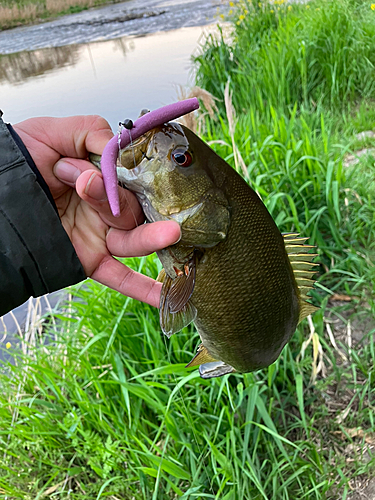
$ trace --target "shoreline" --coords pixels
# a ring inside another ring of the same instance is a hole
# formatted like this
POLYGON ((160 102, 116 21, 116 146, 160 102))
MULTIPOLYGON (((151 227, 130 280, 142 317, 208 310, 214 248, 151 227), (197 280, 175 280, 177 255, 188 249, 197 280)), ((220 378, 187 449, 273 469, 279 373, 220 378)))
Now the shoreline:
POLYGON ((21 26, 12 30, 0 31, 0 54, 4 55, 26 51, 30 52, 39 49, 102 41, 132 36, 142 36, 161 31, 168 31, 183 28, 205 26, 219 22, 218 11, 225 13, 225 6, 218 0, 209 1, 203 5, 199 0, 176 0, 167 3, 163 0, 128 0, 124 2, 111 3, 77 13, 67 15, 39 24, 21 26))
POLYGON ((48 10, 45 6, 44 11, 37 14, 38 6, 41 10, 44 4, 31 2, 21 7, 16 6, 10 7, 0 6, 0 32, 7 31, 17 28, 28 27, 53 21, 62 17, 87 11, 92 11, 111 4, 125 3, 130 0, 57 0, 60 7, 63 2, 66 7, 55 11, 48 10), (16 10, 20 13, 18 18, 13 18, 16 10), (13 17, 7 24, 5 20, 13 17))

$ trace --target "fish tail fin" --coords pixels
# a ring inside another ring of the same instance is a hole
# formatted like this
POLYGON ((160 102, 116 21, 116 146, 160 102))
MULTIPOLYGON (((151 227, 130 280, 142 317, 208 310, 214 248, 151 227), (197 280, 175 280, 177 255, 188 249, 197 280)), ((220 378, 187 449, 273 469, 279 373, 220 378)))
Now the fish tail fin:
POLYGON ((197 350, 196 354, 193 358, 185 367, 190 367, 199 366, 199 371, 200 375, 203 379, 207 379, 217 377, 236 372, 236 371, 232 366, 228 365, 222 361, 218 360, 212 356, 204 345, 200 344, 197 350))
POLYGON ((215 361, 213 362, 207 363, 200 365, 199 370, 200 376, 204 379, 208 379, 222 376, 228 374, 234 373, 237 371, 233 367, 221 361, 215 361))
POLYGON ((298 233, 283 233, 284 243, 299 291, 299 299, 300 307, 299 322, 301 322, 304 318, 318 310, 319 308, 308 302, 309 296, 307 295, 314 286, 315 282, 313 275, 317 272, 313 268, 320 265, 311 261, 319 254, 313 253, 308 253, 309 250, 315 248, 315 246, 304 244, 309 239, 306 237, 300 237, 298 233))

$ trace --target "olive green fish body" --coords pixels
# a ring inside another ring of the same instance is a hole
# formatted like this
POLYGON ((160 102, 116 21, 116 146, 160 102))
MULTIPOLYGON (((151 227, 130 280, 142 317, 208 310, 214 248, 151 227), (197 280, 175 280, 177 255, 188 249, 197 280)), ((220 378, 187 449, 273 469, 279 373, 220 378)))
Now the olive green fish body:
POLYGON ((175 220, 180 224, 182 235, 180 242, 157 253, 165 269, 159 278, 163 283, 160 307, 160 322, 163 331, 168 337, 194 320, 202 342, 197 353, 188 366, 200 365, 201 377, 208 378, 236 371, 247 372, 267 366, 274 362, 294 332, 299 321, 316 308, 307 302, 306 294, 313 282, 307 269, 311 266, 312 254, 307 254, 301 238, 294 234, 283 236, 259 197, 237 173, 190 130, 178 124, 171 123, 154 131, 132 147, 140 161, 133 165, 129 148, 124 150, 118 174, 127 187, 136 193, 148 220, 175 220))
POLYGON ((269 365, 274 362, 296 329, 299 316, 298 290, 282 237, 270 215, 257 195, 230 166, 225 165, 227 171, 225 191, 231 211, 231 222, 227 237, 220 245, 206 251, 205 257, 198 266, 194 292, 192 300, 197 309, 197 316, 195 322, 203 343, 212 356, 242 372, 249 372, 269 365))

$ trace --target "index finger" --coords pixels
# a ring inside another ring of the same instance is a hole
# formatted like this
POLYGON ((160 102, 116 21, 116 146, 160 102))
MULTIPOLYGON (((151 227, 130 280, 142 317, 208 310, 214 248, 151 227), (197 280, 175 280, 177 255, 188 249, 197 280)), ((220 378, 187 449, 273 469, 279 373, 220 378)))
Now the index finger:
POLYGON ((112 257, 108 256, 101 263, 91 276, 91 278, 123 294, 124 295, 149 304, 155 307, 159 307, 162 284, 131 269, 112 257))
POLYGON ((17 124, 17 128, 24 131, 30 136, 54 150, 59 156, 85 159, 90 151, 96 154, 102 154, 104 148, 113 135, 111 128, 107 121, 102 117, 95 115, 83 115, 61 118, 47 117, 33 118, 17 124))

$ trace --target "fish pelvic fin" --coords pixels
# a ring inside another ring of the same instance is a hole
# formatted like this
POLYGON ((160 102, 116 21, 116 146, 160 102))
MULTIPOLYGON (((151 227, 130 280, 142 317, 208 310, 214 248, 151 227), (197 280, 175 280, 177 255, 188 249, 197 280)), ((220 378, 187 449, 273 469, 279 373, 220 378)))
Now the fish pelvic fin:
POLYGON ((222 361, 216 359, 212 356, 204 345, 200 344, 197 350, 196 354, 193 358, 186 366, 186 368, 189 367, 199 366, 199 372, 202 379, 208 379, 223 376, 223 375, 236 372, 236 371, 232 366, 228 365, 222 361))
POLYGON ((163 333, 168 337, 179 331, 184 327, 191 323, 195 319, 197 312, 195 307, 190 299, 194 290, 195 280, 195 256, 187 265, 187 274, 183 273, 179 276, 173 279, 168 276, 163 269, 159 274, 158 281, 163 282, 160 301, 160 309, 159 313, 160 323, 163 333))
POLYGON ((311 261, 319 254, 313 253, 308 253, 310 249, 316 248, 314 246, 304 244, 309 239, 305 237, 300 237, 298 233, 283 233, 285 247, 292 268, 299 292, 299 306, 300 304, 299 322, 300 322, 309 315, 317 311, 319 308, 308 302, 309 296, 307 295, 314 286, 315 282, 314 275, 317 271, 313 268, 320 265, 311 261))
POLYGON ((163 283, 165 279, 166 275, 166 273, 164 269, 162 269, 159 273, 156 279, 157 282, 159 282, 163 283))

